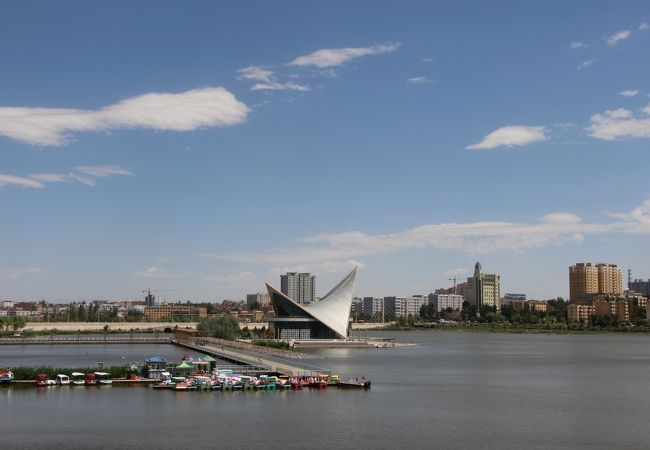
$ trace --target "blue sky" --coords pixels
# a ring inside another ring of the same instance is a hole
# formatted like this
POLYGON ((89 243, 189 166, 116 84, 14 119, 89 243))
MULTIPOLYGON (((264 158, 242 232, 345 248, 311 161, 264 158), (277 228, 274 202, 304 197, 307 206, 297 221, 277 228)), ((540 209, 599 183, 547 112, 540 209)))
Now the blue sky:
POLYGON ((648 175, 650 135, 650 7, 647 2, 525 2, 299 2, 126 2, 116 5, 82 2, 4 1, 0 17, 0 298, 66 300, 97 298, 133 299, 145 288, 168 290, 167 299, 219 300, 264 290, 264 282, 279 284, 279 273, 289 269, 315 272, 320 296, 355 263, 361 266, 358 295, 410 295, 449 285, 450 276, 466 277, 478 259, 487 272, 501 273, 503 292, 524 292, 536 299, 568 294, 567 266, 578 261, 606 261, 632 269, 635 277, 649 278, 650 190, 648 175))

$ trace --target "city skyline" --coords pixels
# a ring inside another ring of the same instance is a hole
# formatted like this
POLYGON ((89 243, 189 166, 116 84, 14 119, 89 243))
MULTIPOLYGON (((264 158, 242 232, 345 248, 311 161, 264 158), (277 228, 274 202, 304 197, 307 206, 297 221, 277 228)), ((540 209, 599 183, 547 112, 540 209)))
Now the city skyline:
POLYGON ((449 277, 467 278, 478 260, 486 272, 501 274, 501 292, 524 292, 531 298, 570 297, 566 269, 578 261, 612 262, 639 279, 650 279, 646 253, 650 231, 650 188, 647 177, 650 124, 650 86, 647 81, 650 10, 645 2, 631 2, 618 10, 586 2, 525 5, 510 2, 497 9, 477 2, 413 5, 406 9, 398 2, 315 5, 294 9, 254 3, 260 15, 249 16, 250 5, 196 3, 189 7, 163 2, 102 6, 70 1, 55 5, 9 2, 0 20, 0 38, 14 45, 0 47, 5 69, 0 74, 0 233, 0 300, 43 299, 134 298, 144 289, 172 289, 186 300, 244 298, 286 272, 312 272, 327 287, 356 265, 360 266, 358 292, 368 296, 424 294, 449 285, 449 277))

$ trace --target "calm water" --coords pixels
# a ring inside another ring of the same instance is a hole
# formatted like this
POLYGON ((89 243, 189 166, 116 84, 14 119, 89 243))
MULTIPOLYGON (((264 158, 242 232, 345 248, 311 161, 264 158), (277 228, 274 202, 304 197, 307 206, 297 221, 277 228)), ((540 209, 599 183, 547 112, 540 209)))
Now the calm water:
MULTIPOLYGON (((0 403, 4 412, 0 425, 1 448, 215 448, 377 448, 540 448, 648 448, 648 419, 650 412, 650 336, 570 336, 424 332, 380 333, 420 344, 416 348, 384 350, 319 350, 325 363, 348 375, 364 374, 373 380, 372 391, 241 392, 237 393, 154 391, 147 387, 72 388, 0 388, 0 403)), ((70 347, 56 347, 40 352, 54 359, 56 352, 69 361, 119 361, 128 348, 112 346, 93 348, 99 353, 76 356, 70 347)), ((145 354, 178 355, 178 350, 148 347, 135 360, 142 360, 145 354)), ((13 357, 0 347, 0 362, 10 364, 13 357)), ((92 349, 82 345, 75 351, 88 353, 92 349)))

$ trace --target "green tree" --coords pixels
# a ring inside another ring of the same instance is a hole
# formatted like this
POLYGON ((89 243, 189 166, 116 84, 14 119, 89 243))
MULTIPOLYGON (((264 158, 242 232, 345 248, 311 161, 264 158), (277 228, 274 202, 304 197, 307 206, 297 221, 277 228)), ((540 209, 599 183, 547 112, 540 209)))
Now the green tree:
POLYGON ((240 334, 240 330, 238 321, 232 317, 227 316, 225 317, 210 317, 201 319, 197 326, 198 331, 202 332, 206 336, 230 340, 236 340, 240 334))
POLYGON ((27 322, 25 318, 26 317, 19 316, 15 316, 11 318, 11 326, 14 332, 18 331, 20 329, 25 327, 27 322))

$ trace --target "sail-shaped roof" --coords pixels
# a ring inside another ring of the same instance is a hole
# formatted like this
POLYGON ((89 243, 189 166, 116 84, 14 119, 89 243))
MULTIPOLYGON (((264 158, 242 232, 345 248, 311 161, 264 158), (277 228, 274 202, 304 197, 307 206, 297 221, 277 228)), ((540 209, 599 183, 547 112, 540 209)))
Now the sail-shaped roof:
POLYGON ((296 312, 301 311, 329 328, 342 338, 347 336, 348 323, 350 315, 351 306, 354 295, 354 290, 356 281, 357 267, 356 267, 328 293, 318 301, 307 304, 300 304, 295 302, 285 295, 278 291, 268 284, 266 285, 272 300, 281 300, 285 305, 276 305, 274 301, 274 307, 282 308, 283 310, 296 312))

